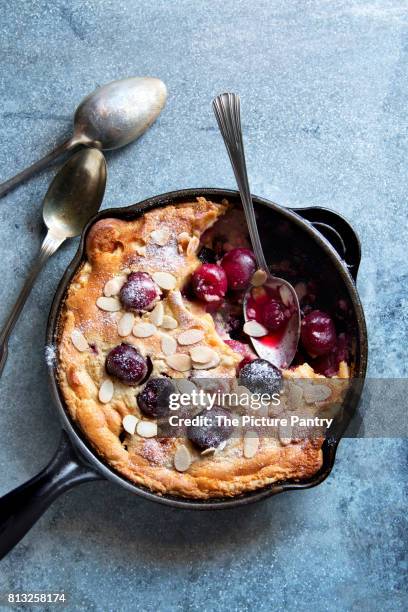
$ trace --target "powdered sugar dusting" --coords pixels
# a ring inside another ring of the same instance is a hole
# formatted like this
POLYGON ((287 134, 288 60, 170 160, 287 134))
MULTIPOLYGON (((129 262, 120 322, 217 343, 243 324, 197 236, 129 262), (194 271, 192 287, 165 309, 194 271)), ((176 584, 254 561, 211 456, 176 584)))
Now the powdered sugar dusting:
POLYGON ((46 364, 50 367, 55 367, 57 362, 57 347, 54 345, 46 345, 45 348, 45 352, 44 350, 46 364))
POLYGON ((164 465, 166 462, 166 454, 164 450, 160 444, 155 440, 151 439, 145 441, 141 450, 141 455, 146 459, 152 463, 159 465, 164 465))
POLYGON ((171 273, 178 272, 185 262, 184 255, 179 254, 177 240, 173 236, 167 245, 160 247, 154 244, 150 243, 147 248, 147 256, 149 259, 149 268, 153 270, 157 270, 169 272, 171 273))

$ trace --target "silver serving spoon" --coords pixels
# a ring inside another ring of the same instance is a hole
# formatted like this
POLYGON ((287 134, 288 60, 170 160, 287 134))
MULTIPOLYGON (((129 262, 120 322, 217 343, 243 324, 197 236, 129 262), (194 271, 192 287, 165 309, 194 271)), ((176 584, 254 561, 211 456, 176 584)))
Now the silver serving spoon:
MULTIPOLYGON (((231 93, 225 93, 216 97, 213 101, 213 109, 228 152, 238 186, 254 253, 259 270, 265 271, 265 280, 263 286, 284 297, 283 301, 291 313, 283 335, 275 345, 269 345, 262 342, 262 333, 257 337, 251 336, 253 347, 259 356, 280 368, 289 366, 293 360, 297 349, 300 335, 300 311, 297 295, 292 285, 283 279, 270 275, 260 240, 248 180, 242 135, 240 113, 240 100, 238 95, 231 93)), ((252 286, 246 293, 243 304, 245 321, 248 322, 247 309, 248 301, 251 296, 252 286)))
POLYGON ((167 96, 166 86, 160 79, 151 77, 134 77, 111 82, 97 89, 83 100, 75 112, 73 134, 71 138, 56 147, 53 151, 12 178, 0 184, 0 197, 47 166, 50 162, 62 154, 76 148, 81 145, 107 150, 115 149, 123 146, 138 138, 141 134, 145 132, 157 118, 165 104, 167 96))
POLYGON ((106 163, 103 155, 98 149, 88 149, 75 153, 72 157, 60 170, 50 185, 43 202, 43 219, 48 231, 43 242, 38 256, 10 314, 0 334, 0 376, 3 370, 8 354, 8 340, 22 310, 26 300, 39 273, 48 259, 66 239, 79 235, 89 220, 99 209, 103 199, 106 181, 106 163))

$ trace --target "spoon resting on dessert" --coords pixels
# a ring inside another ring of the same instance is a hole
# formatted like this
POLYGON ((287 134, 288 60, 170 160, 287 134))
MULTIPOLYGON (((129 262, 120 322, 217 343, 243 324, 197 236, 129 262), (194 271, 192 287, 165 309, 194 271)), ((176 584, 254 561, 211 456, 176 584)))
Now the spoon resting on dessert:
MULTIPOLYGON (((228 152, 239 190, 258 270, 252 276, 251 285, 246 292, 243 303, 245 324, 244 332, 250 336, 254 348, 259 357, 280 368, 289 367, 296 353, 300 335, 300 309, 296 291, 290 283, 283 279, 271 275, 266 262, 259 235, 247 174, 242 135, 240 113, 240 100, 238 95, 231 93, 224 93, 213 99, 213 109, 228 152)), ((232 267, 235 261, 231 261, 232 267)))

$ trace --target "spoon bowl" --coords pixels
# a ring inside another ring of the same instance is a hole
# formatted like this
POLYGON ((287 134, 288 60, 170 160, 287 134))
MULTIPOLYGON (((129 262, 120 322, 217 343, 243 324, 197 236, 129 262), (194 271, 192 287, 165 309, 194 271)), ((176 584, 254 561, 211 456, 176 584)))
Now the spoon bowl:
POLYGON ((110 150, 125 146, 142 135, 158 117, 166 102, 167 94, 166 86, 160 79, 151 77, 132 77, 111 82, 97 89, 82 101, 75 112, 73 135, 44 157, 12 178, 0 184, 0 198, 15 187, 49 165, 52 161, 61 155, 82 146, 91 147, 104 150, 110 150))
POLYGON ((68 238, 79 235, 88 221, 99 209, 103 198, 106 181, 106 163, 103 154, 97 149, 86 149, 75 154, 66 163, 57 174, 51 184, 45 196, 43 203, 43 220, 48 229, 56 236, 61 236, 68 238))
MULTIPOLYGON (((273 333, 266 330, 265 335, 258 337, 251 335, 251 342, 255 351, 259 357, 268 361, 278 367, 287 368, 293 360, 296 353, 299 340, 300 330, 300 319, 298 298, 294 289, 290 283, 281 278, 268 275, 265 281, 262 285, 262 288, 272 294, 278 295, 283 304, 291 313, 289 318, 282 332, 273 333)), ((250 287, 245 294, 243 302, 244 319, 246 323, 254 319, 249 316, 252 294, 254 287, 250 287)))
POLYGON ((151 77, 135 77, 114 81, 97 89, 83 100, 76 111, 74 119, 74 133, 73 140, 83 144, 107 150, 117 149, 128 144, 142 135, 158 117, 165 104, 167 96, 166 86, 160 79, 151 77))

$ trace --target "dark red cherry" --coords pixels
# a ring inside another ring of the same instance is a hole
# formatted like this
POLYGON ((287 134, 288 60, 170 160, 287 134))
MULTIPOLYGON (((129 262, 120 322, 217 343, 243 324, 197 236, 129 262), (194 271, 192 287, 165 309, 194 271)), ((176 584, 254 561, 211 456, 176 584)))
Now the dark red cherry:
POLYGON ((164 377, 162 378, 151 378, 146 384, 144 388, 137 396, 137 403, 141 411, 147 416, 157 418, 164 417, 169 414, 170 395, 177 392, 175 386, 169 378, 164 377))
POLYGON ((115 377, 125 384, 130 385, 136 385, 144 379, 148 372, 148 365, 144 358, 136 348, 128 344, 122 343, 111 350, 107 356, 105 366, 107 373, 115 377))
POLYGON ((328 354, 334 347, 336 343, 336 330, 332 318, 325 312, 318 310, 313 310, 303 318, 301 325, 301 339, 304 347, 310 356, 314 357, 328 354))
POLYGON ((270 395, 279 392, 281 388, 282 376, 280 369, 264 359, 255 359, 241 367, 239 375, 240 383, 247 388, 253 393, 266 393, 270 395))
POLYGON ((239 338, 242 334, 245 321, 243 315, 243 314, 238 315, 230 315, 227 320, 227 329, 231 338, 236 339, 234 338, 239 338))
POLYGON ((120 292, 120 299, 123 306, 126 310, 131 310, 140 311, 148 309, 154 302, 158 295, 157 287, 150 275, 144 272, 132 272, 128 277, 120 292))
POLYGON ((232 339, 228 339, 224 341, 232 350, 242 355, 242 356, 246 356, 248 353, 249 349, 248 345, 236 340, 232 339))
POLYGON ((203 264, 193 272, 191 281, 194 292, 199 299, 209 303, 213 302, 220 304, 227 290, 227 278, 223 268, 215 264, 203 264))
POLYGON ((336 345, 330 353, 320 356, 313 360, 312 364, 314 371, 327 377, 337 376, 339 366, 341 361, 348 361, 348 352, 347 339, 345 334, 339 334, 338 336, 336 345))
POLYGON ((204 264, 204 263, 208 263, 215 264, 216 262, 216 256, 215 252, 211 249, 207 247, 203 246, 199 252, 198 257, 200 261, 204 264))
POLYGON ((231 436, 232 432, 232 426, 228 424, 228 420, 225 425, 224 417, 231 418, 231 414, 222 408, 214 407, 211 411, 204 410, 199 415, 206 419, 207 424, 200 426, 191 426, 187 428, 187 438, 201 450, 205 450, 209 448, 217 448, 220 444, 231 436), (219 420, 215 417, 220 417, 220 422, 219 420))
POLYGON ((252 276, 256 269, 256 262, 254 254, 251 250, 244 248, 235 248, 225 254, 221 261, 221 265, 225 271, 228 281, 229 288, 233 290, 242 290, 248 287, 252 276))
POLYGON ((225 302, 226 301, 222 298, 218 299, 215 299, 206 303, 206 307, 205 308, 206 312, 210 313, 211 314, 216 312, 222 308, 225 302))
POLYGON ((249 355, 248 355, 244 357, 238 365, 237 370, 239 374, 243 368, 248 364, 252 362, 252 361, 256 359, 256 357, 249 355))
POLYGON ((345 333, 338 334, 337 341, 336 352, 339 363, 342 361, 348 361, 349 355, 349 346, 348 348, 349 340, 345 333))
POLYGON ((311 364, 313 368, 316 373, 324 375, 326 377, 332 377, 336 375, 338 371, 339 362, 335 352, 328 353, 330 354, 320 356, 313 360, 311 364))
POLYGON ((244 357, 247 357, 256 358, 255 354, 253 352, 248 344, 239 341, 234 339, 228 339, 224 341, 233 351, 240 354, 244 357))
POLYGON ((308 362, 310 358, 309 357, 304 350, 304 349, 299 342, 297 351, 290 366, 290 369, 293 369, 299 365, 301 365, 308 362))
POLYGON ((246 365, 255 359, 256 359, 256 356, 248 345, 236 340, 232 339, 223 341, 235 352, 241 355, 242 357, 241 361, 239 362, 237 370, 239 371, 246 365))
POLYGON ((262 322, 268 330, 273 331, 277 331, 284 327, 288 320, 288 315, 286 307, 282 303, 274 299, 272 299, 265 303, 262 309, 262 322))

